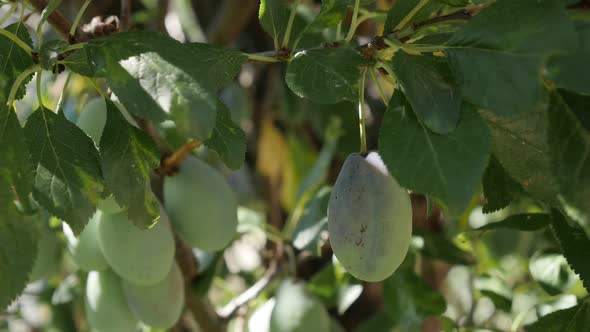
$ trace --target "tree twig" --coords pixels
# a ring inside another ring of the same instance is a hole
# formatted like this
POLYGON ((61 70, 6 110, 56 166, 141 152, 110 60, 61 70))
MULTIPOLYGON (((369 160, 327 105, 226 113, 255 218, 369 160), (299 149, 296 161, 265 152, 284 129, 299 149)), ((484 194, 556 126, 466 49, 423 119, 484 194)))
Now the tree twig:
POLYGON ((191 141, 183 146, 178 150, 171 155, 164 157, 161 163, 159 171, 160 174, 172 174, 178 171, 178 169, 183 160, 195 149, 201 146, 202 143, 195 141, 191 141))
POLYGON ((121 0, 121 10, 120 17, 121 31, 129 31, 130 27, 131 17, 132 1, 130 0, 121 0))
MULTIPOLYGON (((87 41, 89 39, 87 34, 79 28, 77 28, 74 35, 69 34, 72 24, 62 13, 55 9, 48 17, 48 21, 54 28, 57 31, 71 44, 87 41)), ((38 12, 42 12, 46 8, 48 4, 48 0, 28 0, 38 12)))
POLYGON ((242 307, 260 295, 272 282, 278 275, 279 270, 276 260, 272 260, 268 269, 262 278, 249 288, 238 296, 231 300, 231 301, 218 311, 218 315, 224 320, 228 320, 242 307))

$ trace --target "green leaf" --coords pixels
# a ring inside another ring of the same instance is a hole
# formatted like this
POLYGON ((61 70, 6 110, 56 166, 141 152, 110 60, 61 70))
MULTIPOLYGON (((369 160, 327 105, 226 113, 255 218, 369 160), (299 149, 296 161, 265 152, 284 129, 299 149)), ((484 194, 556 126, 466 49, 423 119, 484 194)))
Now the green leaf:
POLYGON ((468 0, 435 0, 437 1, 444 4, 455 7, 461 7, 466 6, 471 2, 468 0))
POLYGON ((258 15, 260 23, 263 28, 273 39, 275 44, 275 48, 278 49, 284 37, 290 14, 290 10, 288 6, 288 2, 285 0, 261 0, 258 15))
POLYGON ((590 57, 590 22, 576 22, 576 28, 579 40, 579 44, 577 50, 569 54, 562 54, 552 57, 547 64, 548 73, 548 77, 555 82, 558 87, 583 94, 590 95, 590 67, 585 65, 590 57))
POLYGON ((430 258, 447 262, 454 265, 473 265, 477 262, 475 257, 470 253, 459 248, 443 234, 439 234, 431 232, 425 232, 415 231, 415 234, 420 235, 424 240, 424 245, 420 252, 423 255, 430 258))
POLYGON ((575 276, 569 267, 565 257, 559 253, 552 250, 542 250, 535 253, 531 258, 529 262, 529 270, 534 280, 538 282, 541 287, 551 296, 562 294, 572 287, 576 280, 575 276))
POLYGON ((230 110, 222 103, 218 101, 218 108, 215 127, 211 136, 203 143, 209 148, 216 151, 225 164, 231 169, 235 170, 240 168, 244 161, 246 152, 246 135, 239 125, 232 121, 230 110))
POLYGON ((587 131, 590 132, 590 96, 582 95, 578 94, 565 90, 558 90, 559 94, 567 105, 568 105, 570 110, 575 114, 577 118, 587 131))
POLYGON ((489 223, 481 227, 474 229, 478 231, 483 231, 501 229, 511 229, 521 231, 537 231, 543 229, 551 223, 551 215, 547 214, 537 213, 531 214, 519 214, 510 216, 505 219, 501 221, 489 223))
POLYGON ((489 111, 481 112, 491 131, 493 140, 493 152, 504 169, 526 192, 538 199, 548 202, 552 202, 557 192, 557 185, 552 172, 547 139, 547 127, 548 123, 547 112, 543 109, 508 117, 498 116, 489 111))
POLYGON ((552 215, 552 227, 555 235, 561 247, 563 253, 569 265, 579 276, 583 283, 586 290, 590 290, 590 265, 587 264, 588 257, 590 257, 590 240, 584 231, 579 228, 571 226, 563 215, 558 210, 553 210, 552 215))
POLYGON ((494 212, 506 207, 515 199, 523 194, 523 190, 517 182, 513 180, 500 163, 495 155, 492 154, 482 180, 483 191, 486 202, 482 209, 484 213, 489 213, 494 212))
POLYGON ((293 231, 292 240, 293 246, 299 250, 309 250, 313 254, 317 254, 318 244, 321 231, 327 228, 327 208, 329 197, 332 189, 328 187, 322 187, 322 188, 314 192, 314 196, 307 202, 298 223, 293 231))
POLYGON ((405 264, 390 277, 383 281, 384 309, 391 319, 396 322, 398 327, 402 330, 413 331, 416 327, 420 327, 423 320, 428 316, 442 314, 446 308, 446 303, 444 298, 441 294, 434 290, 419 276, 414 273, 410 267, 405 264))
POLYGON ((29 159, 29 154, 23 130, 17 118, 16 112, 0 104, 0 179, 4 179, 4 185, 0 186, 0 206, 6 206, 12 203, 16 198, 26 210, 31 210, 29 199, 29 195, 32 190, 32 168, 29 159))
POLYGON ((390 332, 394 331, 395 323, 386 313, 382 312, 378 312, 372 316, 362 322, 359 326, 355 331, 358 332, 390 332))
POLYGON ((54 66, 59 59, 59 53, 66 47, 70 45, 62 40, 58 39, 49 41, 43 43, 39 52, 39 62, 42 68, 46 70, 52 71, 54 66))
MULTIPOLYGON (((398 24, 417 6, 420 0, 397 0, 387 14, 386 21, 384 28, 384 35, 393 32, 398 24)), ((419 10, 417 12, 406 24, 406 26, 409 24, 427 19, 431 14, 441 8, 441 3, 431 0, 419 10)))
POLYGON ((549 55, 575 49, 577 42, 574 28, 559 0, 524 0, 520 1, 498 0, 483 10, 459 30, 448 43, 449 48, 445 49, 452 70, 466 100, 502 115, 508 115, 526 112, 543 103, 544 91, 540 77, 544 62, 549 55))
POLYGON ((152 139, 146 134, 126 121, 115 104, 106 98, 107 118, 100 143, 101 163, 105 181, 120 206, 126 208, 128 217, 134 224, 141 228, 146 228, 152 225, 159 218, 160 206, 151 189, 150 182, 150 172, 158 166, 160 161, 158 149, 152 139))
POLYGON ((575 332, 586 331, 590 325, 590 304, 589 300, 585 300, 576 306, 567 309, 556 311, 548 315, 542 317, 536 322, 526 327, 526 332, 575 332))
POLYGON ((470 106, 464 105, 462 118, 454 131, 448 135, 441 135, 433 133, 417 120, 403 96, 399 98, 394 95, 391 100, 380 131, 379 144, 380 154, 391 173, 401 185, 407 188, 436 197, 444 203, 453 215, 460 215, 468 205, 473 195, 476 191, 488 160, 490 145, 490 136, 485 124, 477 114, 470 106), (395 105, 401 105, 402 111, 394 109, 395 105))
MULTIPOLYGON (((37 247, 38 235, 35 227, 31 220, 20 216, 13 205, 6 205, 0 201, 0 211, 3 215, 0 219, 0 262, 0 311, 3 311, 24 289, 29 280, 29 276, 32 270, 37 254, 37 247)), ((1 176, 0 179, 0 189, 8 185, 1 176)))
POLYGON ((571 216, 576 215, 575 219, 585 229, 586 233, 590 235, 590 193, 590 132, 584 128, 569 106, 558 93, 554 91, 549 112, 549 135, 550 153, 560 190, 560 201, 567 206, 567 211, 571 216))
POLYGON ((305 29, 302 33, 309 32, 320 32, 325 29, 331 27, 335 26, 342 22, 345 18, 348 12, 348 8, 352 1, 353 0, 322 0, 321 9, 317 16, 313 20, 305 29))
MULTIPOLYGON (((0 35, 0 67, 5 80, 4 85, 3 94, 5 98, 8 98, 12 86, 19 75, 29 67, 33 65, 33 62, 31 58, 26 52, 10 39, 4 35, 0 35)), ((32 47, 32 42, 31 37, 27 30, 25 25, 21 22, 20 22, 9 25, 4 29, 14 34, 26 44, 32 47)), ((17 91, 16 98, 18 100, 25 96, 25 86, 30 79, 24 81, 17 91)), ((0 101, 3 106, 6 101, 0 101)))
POLYGON ((460 118, 462 101, 460 94, 448 79, 444 72, 448 70, 447 64, 434 57, 429 55, 415 56, 409 55, 404 52, 397 52, 391 62, 398 82, 402 87, 409 102, 420 121, 433 131, 440 134, 446 134, 454 130, 460 118))
POLYGON ((488 297, 497 307, 506 312, 511 312, 512 304, 512 292, 506 285, 504 281, 497 277, 488 275, 483 276, 479 277, 474 280, 474 288, 481 292, 483 295, 488 297))
POLYGON ((81 129, 61 115, 56 114, 49 110, 44 108, 36 110, 29 118, 24 129, 29 150, 31 154, 31 161, 35 169, 35 178, 33 184, 33 196, 37 202, 55 216, 67 222, 76 234, 79 234, 95 211, 95 207, 103 188, 99 156, 93 141, 81 129))
POLYGON ((240 52, 209 45, 196 43, 184 45, 169 37, 151 32, 129 32, 90 41, 82 51, 86 53, 92 76, 102 76, 106 77, 112 89, 126 108, 134 114, 159 122, 171 117, 176 123, 176 127, 180 134, 203 140, 210 137, 216 124, 217 102, 217 90, 232 80, 248 57, 240 52))
POLYGON ((360 66, 369 63, 366 59, 356 51, 350 48, 325 48, 308 50, 297 53, 287 67, 286 82, 290 89, 299 96, 308 98, 315 102, 323 104, 332 104, 346 100, 356 102, 358 101, 358 87, 360 76, 360 66))

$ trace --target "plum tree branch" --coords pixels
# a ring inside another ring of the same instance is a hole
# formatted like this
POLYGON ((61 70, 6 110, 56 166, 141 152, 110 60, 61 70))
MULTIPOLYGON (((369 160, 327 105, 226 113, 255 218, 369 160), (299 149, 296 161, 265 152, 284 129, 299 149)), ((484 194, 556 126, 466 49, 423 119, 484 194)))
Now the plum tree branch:
MULTIPOLYGON (((54 28, 57 31, 71 44, 87 41, 89 38, 87 34, 79 28, 76 28, 74 35, 70 35, 70 30, 73 24, 62 14, 58 10, 54 10, 48 17, 48 21, 54 28)), ((38 12, 42 12, 46 8, 48 4, 48 0, 28 0, 31 4, 38 12)))
POLYGON ((233 299, 222 308, 218 310, 218 314, 222 319, 227 320, 231 319, 236 312, 242 307, 260 295, 272 282, 278 275, 279 269, 276 260, 272 260, 268 269, 262 278, 249 288, 238 296, 233 299))

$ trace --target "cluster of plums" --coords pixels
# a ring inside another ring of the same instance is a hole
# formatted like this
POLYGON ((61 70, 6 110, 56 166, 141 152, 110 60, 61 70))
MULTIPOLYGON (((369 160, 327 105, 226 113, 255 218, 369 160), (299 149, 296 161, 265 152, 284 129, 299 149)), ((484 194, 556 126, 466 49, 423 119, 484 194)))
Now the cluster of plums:
MULTIPOLYGON (((68 249, 77 265, 83 270, 88 272, 86 284, 85 303, 87 318, 92 329, 97 332, 136 331, 139 322, 156 329, 168 329, 178 321, 184 306, 185 283, 180 269, 175 260, 175 242, 172 228, 190 245, 206 251, 215 251, 225 248, 236 234, 237 222, 237 201, 230 187, 222 175, 206 163, 196 158, 188 157, 181 165, 179 173, 164 180, 164 203, 160 209, 160 219, 151 229, 139 229, 128 219, 126 211, 120 207, 112 196, 100 201, 96 212, 80 235, 76 237, 67 223, 63 222, 63 229, 68 245, 68 249)), ((103 99, 95 99, 88 103, 76 124, 99 144, 106 121, 106 108, 103 99)))
MULTIPOLYGON (((85 304, 88 321, 94 331, 134 331, 140 322, 153 328, 164 329, 172 327, 180 317, 184 306, 185 283, 180 269, 175 260, 175 242, 172 229, 190 245, 208 251, 216 251, 226 247, 235 235, 237 226, 237 201, 231 189, 221 174, 201 160, 189 156, 182 164, 177 175, 165 178, 160 220, 150 229, 141 230, 131 222, 112 196, 100 201, 96 212, 80 235, 76 237, 65 221, 63 228, 71 255, 79 267, 87 273, 85 304)), ((377 153, 372 152, 365 157, 359 154, 352 154, 346 159, 332 191, 328 207, 328 226, 331 245, 335 255, 348 272, 359 279, 367 281, 380 281, 390 276, 401 264, 407 253, 411 238, 412 209, 408 193, 393 178, 377 153)), ((287 279, 278 288, 270 323, 270 332, 325 331, 330 329, 330 319, 323 305, 306 291, 303 283, 287 279)), ((107 115, 104 100, 94 99, 88 103, 76 124, 99 145, 107 115)))

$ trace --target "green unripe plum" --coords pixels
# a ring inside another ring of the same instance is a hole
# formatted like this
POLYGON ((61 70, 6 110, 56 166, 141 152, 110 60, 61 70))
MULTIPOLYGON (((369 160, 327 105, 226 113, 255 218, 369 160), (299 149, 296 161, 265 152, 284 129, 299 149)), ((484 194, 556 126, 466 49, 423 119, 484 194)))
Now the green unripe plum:
POLYGON ((158 283, 150 286, 140 286, 123 280, 123 290, 131 310, 140 321, 153 328, 162 329, 168 329, 175 325, 181 315, 184 302, 184 282, 182 274, 177 264, 175 262, 165 279, 158 283))
POLYGON ((101 210, 97 210, 84 229, 77 238, 67 223, 63 222, 62 225, 63 232, 66 238, 68 250, 77 266, 84 271, 101 271, 108 268, 108 264, 101 250, 98 238, 98 221, 101 217, 103 213, 101 210))
POLYGON ((110 270, 107 270, 99 272, 95 271, 90 272, 87 277, 85 303, 86 316, 93 331, 98 332, 129 332, 136 331, 139 322, 134 316, 127 303, 122 288, 121 279, 110 270))
POLYGON ((411 241, 412 225, 412 210, 409 195, 389 174, 379 155, 373 152, 364 158, 359 154, 351 154, 346 160, 333 188, 328 205, 328 226, 330 242, 335 255, 348 272, 357 278, 366 281, 381 281, 392 275, 405 258, 411 241))
POLYGON ((126 213, 108 214, 103 214, 99 220, 98 230, 100 247, 106 259, 113 271, 127 281, 140 285, 153 285, 163 280, 169 272, 174 261, 175 243, 168 219, 163 209, 160 220, 152 228, 144 230, 138 228, 128 219, 126 213))
POLYGON ((325 332, 330 330, 330 318, 323 304, 312 295, 306 291, 304 282, 294 282, 293 280, 287 279, 280 284, 275 297, 276 301, 271 315, 270 326, 270 332, 325 332))
POLYGON ((222 249, 230 242, 237 232, 237 200, 228 183, 220 173, 204 162, 198 159, 189 157, 181 165, 179 173, 174 176, 166 178, 164 184, 164 203, 172 223, 181 237, 191 245, 207 251, 214 251, 222 249))
POLYGON ((113 195, 111 195, 107 197, 107 198, 99 200, 97 206, 98 209, 105 213, 112 214, 120 213, 121 212, 125 210, 118 205, 113 195))
POLYGON ((84 131, 87 135, 91 137, 96 144, 99 145, 106 121, 107 115, 107 111, 105 102, 103 98, 98 97, 90 100, 84 107, 76 123, 78 127, 84 131))

